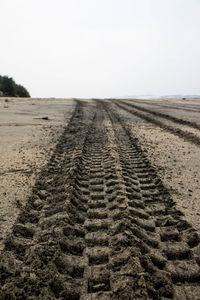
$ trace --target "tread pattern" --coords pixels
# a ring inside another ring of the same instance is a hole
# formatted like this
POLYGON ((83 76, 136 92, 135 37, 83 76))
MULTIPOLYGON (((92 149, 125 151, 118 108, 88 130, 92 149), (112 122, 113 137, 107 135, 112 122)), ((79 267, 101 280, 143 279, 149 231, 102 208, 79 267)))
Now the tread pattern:
MULTIPOLYGON (((129 106, 130 107, 137 109, 141 111, 146 112, 159 117, 172 121, 175 123, 183 125, 187 125, 189 127, 194 128, 200 130, 200 125, 195 122, 182 119, 178 118, 168 114, 163 113, 149 109, 145 107, 141 107, 140 105, 135 105, 134 103, 140 104, 136 101, 130 103, 121 101, 121 103, 123 103, 129 106)), ((152 104, 146 103, 144 104, 146 105, 150 105, 152 104)), ((161 106, 162 108, 162 105, 157 104, 157 106, 161 106)), ((174 107, 172 106, 170 107, 174 109, 174 107)), ((165 106, 163 107, 167 107, 169 106, 165 106)), ((176 107, 175 109, 177 109, 176 107)))
POLYGON ((128 198, 130 199, 129 206, 129 218, 131 219, 132 232, 139 240, 138 245, 142 255, 140 261, 142 266, 148 275, 145 279, 149 297, 155 299, 162 297, 180 299, 198 299, 200 293, 199 278, 200 273, 199 262, 196 254, 199 250, 199 236, 183 218, 180 212, 176 210, 174 203, 172 201, 168 192, 163 186, 161 181, 159 180, 150 164, 138 145, 137 140, 133 138, 127 125, 112 111, 111 106, 107 106, 107 110, 112 121, 114 130, 118 141, 118 152, 121 159, 120 164, 125 166, 124 171, 125 180, 127 188, 128 198), (194 288, 192 298, 187 298, 187 292, 181 292, 181 298, 179 295, 180 286, 186 291, 192 291, 192 285, 194 288), (138 182, 136 194, 135 193, 135 185, 136 180, 138 182), (132 206, 134 206, 133 213, 132 213, 132 206), (130 178, 134 181, 133 185, 130 178), (136 198, 137 202, 133 204, 136 198))
POLYGON ((198 234, 184 219, 173 203, 168 192, 164 187, 127 126, 113 110, 111 104, 101 101, 96 101, 91 105, 78 101, 70 122, 60 138, 54 153, 47 166, 38 179, 31 196, 27 201, 27 206, 22 209, 10 235, 5 242, 5 248, 0 258, 0 299, 56 299, 89 300, 154 299, 199 299, 200 289, 200 240, 198 234))
MULTIPOLYGON (((176 119, 166 115, 164 116, 159 115, 155 112, 153 112, 145 108, 137 106, 138 105, 129 104, 124 102, 118 101, 114 101, 114 102, 117 107, 122 109, 146 121, 157 126, 174 135, 191 143, 199 146, 200 144, 200 137, 188 131, 180 129, 180 128, 168 125, 159 120, 154 118, 152 115, 156 115, 158 116, 180 124, 178 119, 176 119)), ((191 122, 184 120, 186 121, 182 122, 183 124, 193 128, 198 129, 199 125, 195 123, 193 125, 191 122)))

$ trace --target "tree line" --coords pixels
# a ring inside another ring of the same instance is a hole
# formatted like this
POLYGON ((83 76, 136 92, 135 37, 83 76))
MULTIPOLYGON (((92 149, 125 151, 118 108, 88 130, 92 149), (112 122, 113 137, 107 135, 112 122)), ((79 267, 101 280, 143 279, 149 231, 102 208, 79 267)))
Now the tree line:
POLYGON ((5 76, 1 76, 0 74, 0 96, 18 97, 30 97, 30 95, 26 88, 19 84, 16 84, 12 77, 5 76))

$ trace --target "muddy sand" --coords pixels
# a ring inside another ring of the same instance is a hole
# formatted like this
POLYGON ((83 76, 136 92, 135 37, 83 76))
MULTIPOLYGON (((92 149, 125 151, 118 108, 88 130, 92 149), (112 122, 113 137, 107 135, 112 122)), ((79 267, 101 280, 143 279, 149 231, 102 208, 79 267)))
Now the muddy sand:
POLYGON ((200 299, 200 207, 199 202, 200 158, 200 99, 181 100, 177 99, 163 100, 102 100, 50 99, 28 99, 0 98, 0 228, 0 299, 70 299, 74 300, 141 299, 200 299))

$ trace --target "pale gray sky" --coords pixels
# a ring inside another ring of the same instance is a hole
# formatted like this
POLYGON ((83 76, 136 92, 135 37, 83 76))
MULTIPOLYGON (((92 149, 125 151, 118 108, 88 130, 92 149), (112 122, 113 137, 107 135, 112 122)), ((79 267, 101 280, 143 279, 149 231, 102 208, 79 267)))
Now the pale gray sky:
POLYGON ((0 53, 0 74, 12 76, 17 83, 23 84, 34 97, 112 97, 145 94, 200 94, 200 0, 0 0, 0 36, 1 40, 0 53))

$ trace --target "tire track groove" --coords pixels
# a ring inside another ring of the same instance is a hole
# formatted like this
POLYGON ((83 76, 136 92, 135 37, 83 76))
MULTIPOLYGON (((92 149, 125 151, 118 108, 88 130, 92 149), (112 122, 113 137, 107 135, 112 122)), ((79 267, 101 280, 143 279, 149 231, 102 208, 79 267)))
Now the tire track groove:
POLYGON ((188 290, 191 292, 194 286, 193 297, 188 299, 198 299, 200 288, 197 284, 199 281, 200 270, 199 265, 199 258, 196 257, 199 252, 199 237, 195 231, 188 223, 183 220, 181 214, 176 209, 170 198, 170 195, 156 176, 155 172, 142 152, 138 145, 137 140, 132 137, 128 127, 120 118, 118 115, 113 112, 110 105, 104 104, 106 110, 112 122, 116 138, 117 145, 121 166, 125 165, 123 174, 129 201, 129 218, 132 223, 130 227, 133 236, 138 239, 135 243, 140 251, 139 255, 141 264, 145 271, 145 278, 149 297, 155 299, 160 299, 160 297, 179 299, 179 286, 182 285, 185 295, 181 292, 183 299, 187 299, 188 290), (194 245, 189 239, 193 236, 194 245), (137 192, 135 195, 135 186, 137 186, 137 192))
POLYGON ((200 108, 199 106, 194 109, 195 108, 194 104, 192 107, 183 105, 182 103, 181 106, 175 105, 164 104, 164 103, 161 104, 153 102, 149 103, 141 101, 134 100, 134 103, 143 104, 151 106, 158 106, 162 108, 167 108, 175 110, 190 111, 197 113, 199 113, 200 112, 199 108, 200 108))
POLYGON ((27 206, 23 208, 5 244, 5 248, 0 258, 0 299, 22 299, 109 300, 136 299, 198 299, 200 291, 199 281, 200 267, 200 240, 195 230, 184 220, 172 201, 168 192, 164 187, 127 126, 120 117, 112 109, 112 105, 97 100, 91 105, 78 102, 70 122, 64 131, 47 166, 40 175, 27 202, 27 206))
POLYGON ((70 121, 63 133, 47 166, 38 179, 34 188, 32 196, 28 199, 26 208, 22 209, 18 219, 13 228, 13 232, 8 238, 5 244, 5 248, 1 256, 0 263, 0 276, 1 280, 0 291, 0 299, 46 299, 47 296, 50 299, 72 299, 76 300, 80 299, 80 293, 82 285, 83 272, 86 264, 82 255, 85 247, 85 232, 82 224, 85 222, 87 197, 82 193, 81 188, 83 186, 87 187, 87 181, 82 163, 83 159, 85 140, 93 118, 94 110, 90 110, 87 121, 85 123, 85 104, 78 102, 70 121))
POLYGON ((189 120, 180 119, 176 117, 166 114, 155 111, 153 111, 144 107, 142 107, 138 105, 134 105, 133 103, 129 103, 120 101, 120 103, 124 104, 132 108, 134 108, 138 110, 146 112, 159 117, 172 121, 175 123, 183 125, 187 125, 187 126, 192 128, 199 129, 200 131, 200 125, 194 122, 188 121, 189 120))
MULTIPOLYGON (((166 125, 162 122, 151 117, 145 114, 139 112, 141 109, 143 112, 143 108, 139 108, 134 107, 134 109, 129 108, 123 105, 122 105, 115 101, 116 102, 113 102, 116 106, 128 112, 157 126, 171 133, 176 136, 196 145, 200 145, 200 138, 192 133, 184 131, 184 130, 177 128, 176 128, 172 126, 166 125)), ((129 104, 126 103, 128 107, 129 104)))

